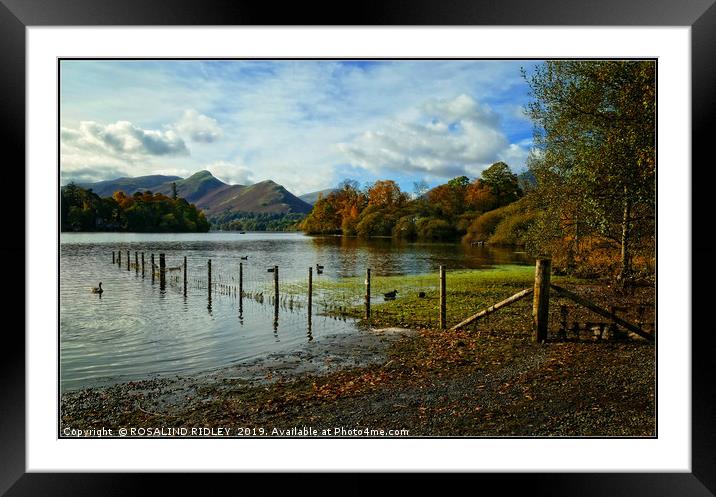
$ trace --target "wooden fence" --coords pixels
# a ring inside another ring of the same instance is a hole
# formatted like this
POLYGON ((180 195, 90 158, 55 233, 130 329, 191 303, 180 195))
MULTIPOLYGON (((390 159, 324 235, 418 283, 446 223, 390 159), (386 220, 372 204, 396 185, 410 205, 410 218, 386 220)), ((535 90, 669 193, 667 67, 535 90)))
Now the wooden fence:
MULTIPOLYGON (((534 334, 534 340, 541 343, 547 341, 551 294, 568 299, 609 321, 614 328, 620 326, 650 341, 654 341, 654 335, 618 316, 614 307, 607 310, 574 292, 551 283, 551 259, 539 257, 536 261, 534 283, 533 287, 524 289, 507 298, 464 319, 449 330, 454 331, 475 323, 481 319, 530 295, 533 295, 532 315, 534 334)), ((212 262, 209 258, 206 263, 206 284, 201 284, 201 280, 196 280, 197 286, 207 290, 210 312, 212 290, 224 295, 238 296, 240 312, 243 312, 243 297, 250 295, 244 291, 244 263, 238 262, 238 281, 232 280, 229 285, 222 280, 212 281, 212 262)), ((168 271, 182 270, 182 294, 187 297, 188 277, 188 264, 187 257, 183 256, 183 263, 177 267, 167 268, 165 253, 159 253, 159 266, 155 265, 155 254, 151 252, 150 257, 152 284, 157 276, 162 290, 166 288, 167 276, 168 271)), ((440 329, 447 329, 447 288, 446 267, 441 264, 437 277, 437 283, 439 300, 437 308, 437 324, 440 329)), ((279 266, 275 265, 264 270, 273 274, 273 302, 276 320, 281 300, 280 287, 279 266)), ((368 267, 365 274, 364 315, 365 320, 371 321, 371 290, 372 271, 368 267)), ((313 268, 309 266, 307 284, 307 317, 310 328, 313 310, 313 268)), ((134 256, 135 274, 145 276, 145 254, 135 251, 134 256)), ((560 306, 561 331, 566 334, 567 327, 565 306, 560 306)), ((112 263, 122 268, 122 251, 112 251, 112 263)), ((126 271, 131 269, 130 251, 126 250, 126 271)), ((322 274, 323 266, 317 265, 317 274, 322 274)), ((263 290, 257 300, 264 302, 263 290)), ((179 281, 177 275, 173 281, 179 281)))

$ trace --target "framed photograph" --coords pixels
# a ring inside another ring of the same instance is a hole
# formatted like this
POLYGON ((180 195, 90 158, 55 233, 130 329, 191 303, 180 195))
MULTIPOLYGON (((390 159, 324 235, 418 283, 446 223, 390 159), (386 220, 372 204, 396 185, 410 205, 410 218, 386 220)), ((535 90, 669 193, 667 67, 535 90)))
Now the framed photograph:
POLYGON ((714 346, 709 333, 692 333, 699 304, 708 294, 692 285, 691 269, 713 246, 691 240, 710 208, 692 205, 708 197, 708 181, 691 182, 692 164, 705 154, 705 125, 714 110, 716 8, 709 1, 654 5, 635 2, 567 10, 562 6, 510 3, 495 9, 463 3, 363 10, 350 20, 241 5, 130 5, 4 0, 0 9, 6 149, 15 152, 12 184, 24 184, 25 245, 10 236, 3 247, 14 287, 24 258, 25 336, 9 333, 3 370, 0 491, 12 495, 95 495, 112 486, 122 495, 167 482, 167 473, 193 473, 174 481, 200 489, 206 473, 463 472, 513 491, 526 488, 550 495, 714 495, 713 389, 707 365, 714 346))

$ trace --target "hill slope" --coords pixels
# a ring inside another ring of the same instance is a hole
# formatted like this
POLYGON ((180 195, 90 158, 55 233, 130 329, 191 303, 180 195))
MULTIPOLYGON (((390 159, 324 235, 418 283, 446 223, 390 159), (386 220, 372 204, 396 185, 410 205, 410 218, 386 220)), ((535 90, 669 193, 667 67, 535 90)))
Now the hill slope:
POLYGON ((329 188, 323 190, 307 193, 298 197, 305 202, 313 206, 317 201, 320 194, 324 197, 337 190, 333 188, 329 188))
POLYGON ((101 197, 110 196, 116 191, 120 190, 130 195, 138 191, 150 190, 168 195, 172 195, 172 183, 176 184, 177 194, 202 209, 209 218, 222 214, 235 213, 268 213, 275 214, 298 213, 309 213, 313 207, 291 193, 282 186, 270 180, 263 181, 252 185, 229 185, 216 178, 208 171, 200 171, 185 179, 175 176, 165 176, 157 175, 118 179, 80 185, 85 188, 90 188, 101 197))
POLYGON ((115 191, 123 191, 129 195, 137 191, 142 191, 146 190, 157 191, 166 184, 170 185, 172 181, 177 181, 183 178, 176 176, 154 175, 149 176, 133 177, 124 177, 92 183, 82 183, 76 185, 86 189, 92 189, 92 191, 101 197, 105 197, 112 196, 115 191))

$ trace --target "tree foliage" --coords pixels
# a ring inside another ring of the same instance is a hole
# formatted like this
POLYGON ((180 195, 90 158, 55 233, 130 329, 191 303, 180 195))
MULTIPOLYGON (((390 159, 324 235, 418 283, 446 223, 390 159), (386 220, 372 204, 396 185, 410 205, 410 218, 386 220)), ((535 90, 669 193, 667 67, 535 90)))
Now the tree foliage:
POLYGON ((296 231, 299 227, 299 223, 303 220, 305 216, 299 213, 268 213, 232 212, 214 216, 210 218, 213 229, 224 231, 264 231, 275 232, 296 231))
POLYGON ((611 243, 620 254, 619 278, 623 280, 631 276, 634 253, 653 250, 655 203, 655 64, 651 61, 547 61, 531 77, 525 76, 530 86, 532 98, 528 111, 535 124, 535 150, 529 161, 529 167, 538 182, 532 193, 541 216, 532 232, 532 242, 538 251, 564 254, 562 263, 567 267, 573 267, 583 251, 588 250, 595 237, 611 243))
POLYGON ((463 236, 474 219, 484 213, 513 201, 522 194, 517 184, 517 178, 505 163, 498 163, 486 169, 488 181, 483 177, 471 179, 466 176, 460 176, 429 190, 425 182, 414 183, 414 194, 412 198, 400 189, 398 184, 390 180, 380 180, 359 190, 356 181, 345 181, 340 188, 325 197, 319 198, 312 211, 301 224, 301 229, 311 234, 339 234, 362 237, 391 236, 402 239, 449 240, 463 236))
POLYGON ((209 230, 209 223, 202 212, 183 198, 171 198, 161 194, 148 191, 136 193, 130 196, 121 191, 115 192, 112 197, 101 198, 92 191, 71 183, 61 188, 60 195, 60 218, 62 231, 83 231, 87 232, 108 231, 135 232, 205 232, 209 230))

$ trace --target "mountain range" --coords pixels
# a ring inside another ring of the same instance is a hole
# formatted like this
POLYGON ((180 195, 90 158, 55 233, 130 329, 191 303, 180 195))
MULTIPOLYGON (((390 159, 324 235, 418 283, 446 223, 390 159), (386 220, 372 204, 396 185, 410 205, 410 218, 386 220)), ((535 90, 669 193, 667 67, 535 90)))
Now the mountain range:
POLYGON ((328 188, 330 189, 326 189, 314 192, 306 193, 298 197, 308 204, 313 205, 317 202, 319 196, 327 197, 331 193, 338 190, 332 188, 328 188))
MULTIPOLYGON (((112 196, 118 190, 130 195, 138 191, 149 191, 172 195, 172 183, 176 184, 177 195, 203 210, 208 218, 226 214, 254 213, 259 214, 282 214, 295 213, 304 214, 311 211, 313 202, 308 202, 294 195, 281 185, 269 180, 263 181, 250 185, 229 185, 216 178, 209 171, 203 170, 185 178, 177 176, 153 175, 130 178, 126 177, 92 183, 77 184, 92 191, 102 197, 112 196)), ((319 191, 304 195, 308 200, 317 198, 319 191)))

